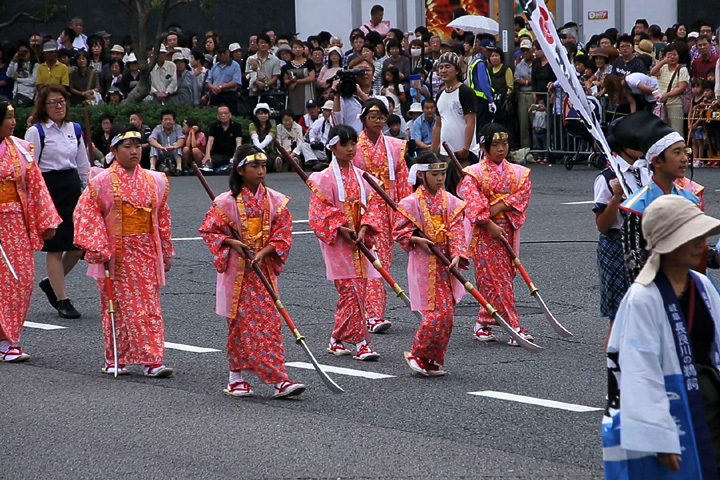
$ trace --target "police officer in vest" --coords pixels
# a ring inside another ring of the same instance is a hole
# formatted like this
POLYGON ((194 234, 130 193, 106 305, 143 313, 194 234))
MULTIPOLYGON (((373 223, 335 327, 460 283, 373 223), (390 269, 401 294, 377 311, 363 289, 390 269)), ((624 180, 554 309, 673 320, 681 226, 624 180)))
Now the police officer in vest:
POLYGON ((494 41, 485 34, 480 34, 476 36, 473 50, 474 56, 470 63, 468 73, 469 81, 469 85, 475 92, 477 100, 477 112, 476 131, 479 139, 479 132, 484 125, 491 122, 496 109, 493 99, 494 94, 486 61, 487 55, 487 48, 493 48, 495 45, 494 41))

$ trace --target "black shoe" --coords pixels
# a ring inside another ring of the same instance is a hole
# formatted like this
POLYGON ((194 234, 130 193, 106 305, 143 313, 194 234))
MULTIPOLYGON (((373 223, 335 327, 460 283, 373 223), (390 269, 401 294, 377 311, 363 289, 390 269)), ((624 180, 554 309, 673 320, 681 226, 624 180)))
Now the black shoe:
POLYGON ((57 305, 57 309, 58 313, 61 318, 73 319, 77 319, 81 317, 81 315, 74 307, 69 299, 63 300, 58 300, 57 305))
POLYGON ((38 284, 40 288, 45 294, 48 301, 54 309, 58 309, 58 301, 55 293, 52 287, 48 278, 44 278, 38 284))

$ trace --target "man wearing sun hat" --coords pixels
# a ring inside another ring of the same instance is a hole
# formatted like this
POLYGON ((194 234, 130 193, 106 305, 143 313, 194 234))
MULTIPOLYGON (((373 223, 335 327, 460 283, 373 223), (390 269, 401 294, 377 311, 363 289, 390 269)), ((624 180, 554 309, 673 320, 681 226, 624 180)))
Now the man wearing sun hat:
POLYGON ((168 51, 165 45, 161 43, 157 59, 156 64, 150 74, 151 89, 151 93, 148 97, 150 101, 154 101, 164 104, 170 95, 174 94, 177 90, 177 81, 176 66, 172 61, 168 61, 168 51))
POLYGON ((695 203, 679 195, 663 195, 648 206, 644 213, 642 229, 650 256, 620 305, 607 347, 608 385, 608 402, 602 426, 605 479, 717 479, 720 465, 720 379, 717 353, 720 345, 720 296, 709 279, 702 274, 692 271, 703 255, 707 237, 720 233, 720 220, 704 215, 695 203))
POLYGON ((314 122, 309 134, 309 142, 317 158, 320 165, 328 166, 328 160, 325 149, 329 139, 328 135, 333 125, 332 121, 333 101, 328 99, 322 107, 322 116, 314 122))
POLYGON ((684 179, 689 163, 684 139, 681 135, 650 112, 642 111, 630 115, 622 122, 632 126, 632 135, 636 140, 640 151, 645 152, 645 158, 653 174, 652 181, 619 206, 624 215, 623 236, 625 263, 630 282, 635 279, 647 260, 646 241, 642 234, 642 223, 645 210, 654 201, 666 194, 674 194, 682 196, 700 206, 701 200, 689 190, 676 185, 677 179, 684 179))
POLYGON ((58 47, 56 42, 52 41, 48 41, 43 46, 43 53, 45 57, 45 62, 40 64, 37 73, 36 82, 37 86, 51 84, 63 85, 69 88, 69 75, 67 66, 62 63, 57 61, 57 53, 58 47))

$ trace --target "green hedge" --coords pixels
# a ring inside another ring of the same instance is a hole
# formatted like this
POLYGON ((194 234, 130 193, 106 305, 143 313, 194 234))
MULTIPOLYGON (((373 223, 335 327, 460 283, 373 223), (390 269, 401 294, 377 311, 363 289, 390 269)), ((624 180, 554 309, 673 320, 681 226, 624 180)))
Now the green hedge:
MULTIPOLYGON (((216 121, 217 110, 215 107, 207 109, 198 109, 185 105, 180 104, 171 106, 152 103, 142 103, 138 104, 124 104, 116 105, 102 104, 98 106, 88 106, 88 110, 93 136, 101 131, 100 118, 104 113, 110 113, 116 123, 128 122, 130 114, 137 111, 142 113, 144 123, 153 128, 161 123, 161 112, 166 109, 173 109, 176 113, 176 120, 180 125, 187 117, 195 117, 202 131, 207 133, 211 124, 216 121)), ((14 135, 23 138, 25 133, 27 117, 32 113, 32 108, 17 108, 16 113, 17 124, 14 135)), ((245 142, 249 141, 249 119, 242 117, 233 117, 233 120, 241 125, 245 142)), ((77 123, 83 124, 83 113, 81 107, 70 107, 70 117, 77 123)))

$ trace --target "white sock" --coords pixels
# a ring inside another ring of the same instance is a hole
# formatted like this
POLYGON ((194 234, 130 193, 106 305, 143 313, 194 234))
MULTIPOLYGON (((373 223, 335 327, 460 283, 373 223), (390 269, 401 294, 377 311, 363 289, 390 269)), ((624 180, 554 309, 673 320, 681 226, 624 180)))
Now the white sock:
POLYGON ((12 345, 12 343, 8 340, 0 340, 0 351, 5 352, 7 352, 12 345))
POLYGON ((364 346, 368 345, 365 339, 362 340, 362 341, 357 344, 356 345, 356 349, 358 353, 364 346))
POLYGON ((230 371, 229 374, 229 379, 228 383, 231 384, 244 381, 243 376, 241 371, 236 372, 230 371))
POLYGON ((490 328, 486 325, 485 324, 476 322, 475 327, 475 333, 476 333, 482 329, 485 328, 485 329, 489 329, 490 328))
POLYGON ((330 344, 332 345, 337 343, 341 343, 338 340, 331 336, 330 339, 330 344))

